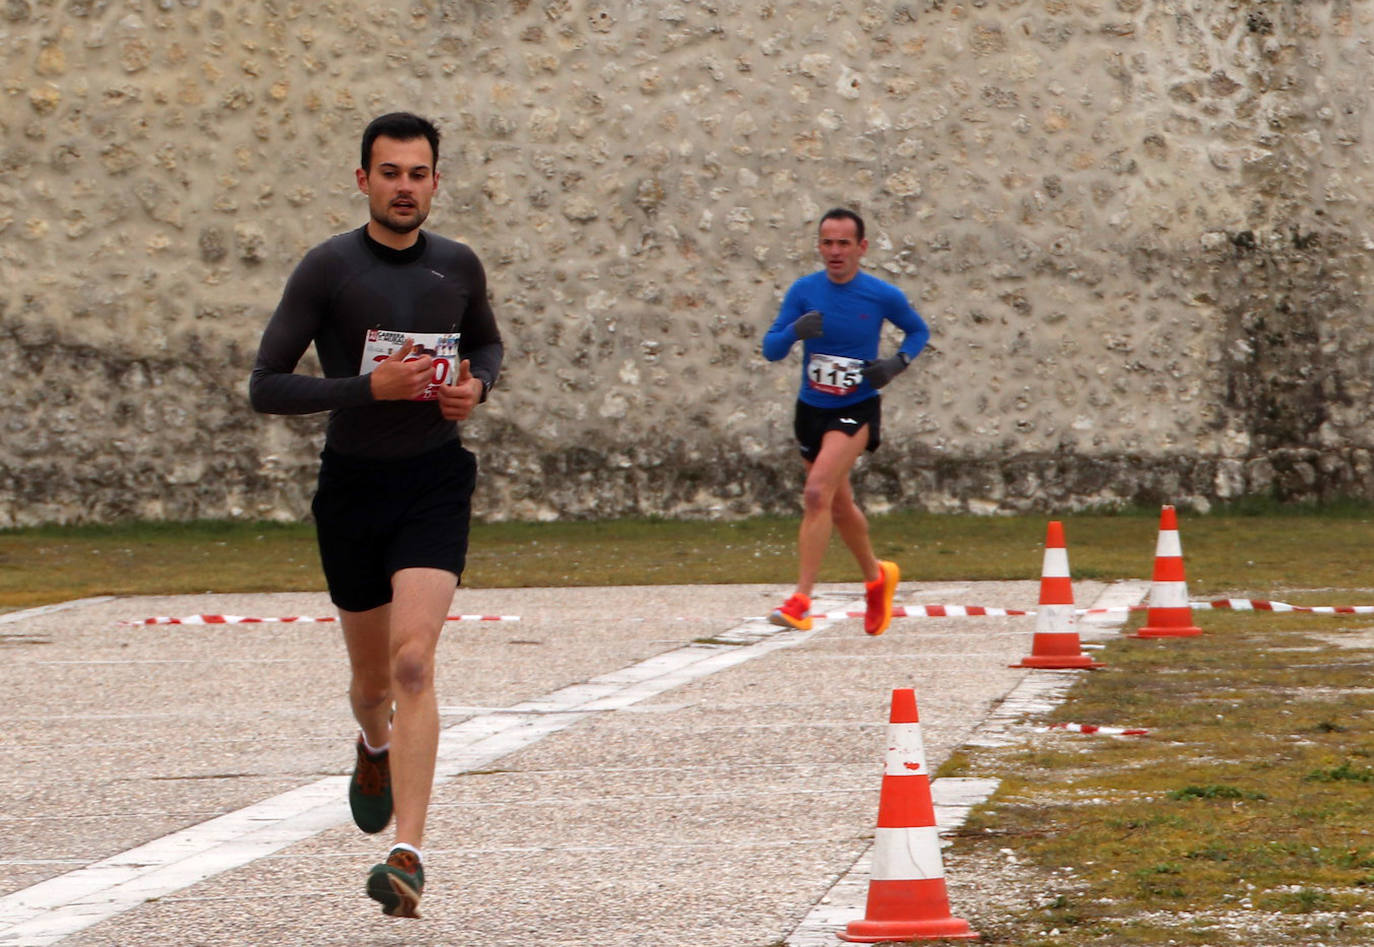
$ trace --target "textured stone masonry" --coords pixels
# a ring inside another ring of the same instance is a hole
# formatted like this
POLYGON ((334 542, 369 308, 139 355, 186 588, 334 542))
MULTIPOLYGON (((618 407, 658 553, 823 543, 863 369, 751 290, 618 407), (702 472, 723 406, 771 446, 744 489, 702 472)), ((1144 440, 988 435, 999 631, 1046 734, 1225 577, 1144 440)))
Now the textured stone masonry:
POLYGON ((789 433, 798 362, 764 363, 758 344, 788 283, 815 267, 814 226, 826 207, 851 204, 869 219, 868 269, 901 285, 934 329, 931 347, 885 395, 885 446, 859 474, 866 507, 985 511, 1068 510, 1130 502, 1208 503, 1255 493, 1290 499, 1371 496, 1369 423, 1374 345, 1368 310, 1374 2, 1364 0, 922 0, 900 3, 769 0, 406 0, 356 4, 322 0, 0 0, 0 431, 0 526, 122 518, 302 517, 307 511, 324 419, 260 418, 245 403, 255 342, 291 268, 309 246, 366 218, 352 175, 361 127, 376 113, 406 107, 434 117, 445 133, 432 229, 472 244, 484 260, 508 347, 505 378, 466 435, 484 465, 479 508, 487 518, 546 518, 617 514, 734 515, 795 510, 800 471, 789 433))

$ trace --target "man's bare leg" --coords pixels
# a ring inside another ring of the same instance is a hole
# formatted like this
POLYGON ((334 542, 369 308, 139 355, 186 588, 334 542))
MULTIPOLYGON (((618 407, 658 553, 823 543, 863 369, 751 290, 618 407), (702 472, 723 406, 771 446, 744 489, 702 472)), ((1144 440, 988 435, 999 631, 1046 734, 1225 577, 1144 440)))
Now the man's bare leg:
POLYGON ((402 569, 393 576, 393 597, 390 636, 390 664, 396 713, 392 725, 391 767, 396 824, 395 842, 421 848, 434 775, 439 733, 439 721, 434 684, 434 671, 436 647, 456 588, 457 578, 452 572, 429 568, 402 569))
MULTIPOLYGON (((836 500, 841 500, 843 525, 840 529, 842 536, 849 545, 854 528, 852 517, 845 506, 856 512, 849 480, 850 471, 867 445, 868 430, 866 425, 852 437, 838 430, 825 433, 817 459, 807 465, 807 475, 803 493, 803 517, 799 532, 799 575, 796 592, 810 597, 819 573, 835 520, 836 500)), ((863 520, 864 543, 867 544, 867 523, 863 520)), ((874 562, 874 577, 877 568, 874 562)))

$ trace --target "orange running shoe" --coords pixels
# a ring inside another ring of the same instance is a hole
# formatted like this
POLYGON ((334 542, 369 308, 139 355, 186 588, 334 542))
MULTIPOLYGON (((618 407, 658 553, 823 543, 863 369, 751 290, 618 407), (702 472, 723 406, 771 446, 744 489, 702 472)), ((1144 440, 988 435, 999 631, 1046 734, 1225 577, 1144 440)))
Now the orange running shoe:
POLYGON ((900 573, 896 564, 889 561, 879 561, 880 577, 872 582, 865 584, 866 596, 866 609, 864 627, 867 634, 875 636, 883 634, 891 622, 894 596, 900 579, 900 573))
POLYGON ((810 610, 811 602, 808 596, 797 592, 789 598, 784 604, 773 611, 769 618, 770 622, 778 626, 789 627, 799 630, 811 630, 812 622, 810 610))

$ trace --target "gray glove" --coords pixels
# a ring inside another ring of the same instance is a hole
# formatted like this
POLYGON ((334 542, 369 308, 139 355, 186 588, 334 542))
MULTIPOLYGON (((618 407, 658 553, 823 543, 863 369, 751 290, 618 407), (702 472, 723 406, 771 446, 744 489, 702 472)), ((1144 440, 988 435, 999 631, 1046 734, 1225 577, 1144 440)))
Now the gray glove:
POLYGON ((862 376, 876 389, 881 389, 894 378, 906 369, 909 363, 909 358, 903 354, 899 353, 889 357, 867 362, 861 372, 862 376))
POLYGON ((812 310, 805 313, 794 322, 792 327, 799 340, 807 340, 823 335, 823 317, 819 311, 812 310))

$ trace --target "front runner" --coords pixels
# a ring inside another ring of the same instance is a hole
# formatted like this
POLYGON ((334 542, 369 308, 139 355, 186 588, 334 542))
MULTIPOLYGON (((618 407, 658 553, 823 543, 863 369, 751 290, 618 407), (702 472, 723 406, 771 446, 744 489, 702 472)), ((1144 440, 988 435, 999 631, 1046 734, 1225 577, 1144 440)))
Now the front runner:
POLYGON ((461 444, 457 422, 468 418, 496 381, 504 352, 489 300, 483 266, 468 246, 421 230, 436 190, 439 133, 430 122, 407 112, 377 117, 364 132, 356 185, 368 198, 370 218, 365 227, 333 237, 310 251, 289 278, 279 305, 265 328, 249 387, 254 409, 279 415, 330 411, 313 510, 322 562, 332 600, 338 609, 351 667, 350 704, 360 728, 349 795, 354 820, 365 833, 383 832, 395 813, 395 839, 386 861, 371 868, 365 889, 389 915, 415 917, 424 882, 421 848, 440 732, 433 674, 437 642, 465 563, 476 460, 461 444), (313 341, 325 377, 296 374, 295 367, 313 341))
POLYGON ((795 593, 769 616, 772 623, 804 630, 811 628, 811 595, 834 524, 864 573, 866 595, 865 632, 880 636, 890 624, 893 599, 900 576, 896 563, 878 560, 873 553, 866 518, 855 501, 849 475, 859 456, 880 446, 881 389, 908 366, 929 340, 929 328, 897 287, 859 270, 867 245, 862 218, 853 211, 836 207, 820 220, 818 248, 825 269, 796 280, 786 293, 779 314, 763 339, 762 354, 771 362, 784 358, 798 340, 803 342, 802 376, 794 426, 806 472, 803 516, 798 539, 800 566, 795 593), (892 322, 906 334, 896 354, 885 358, 877 357, 884 320, 892 322))

